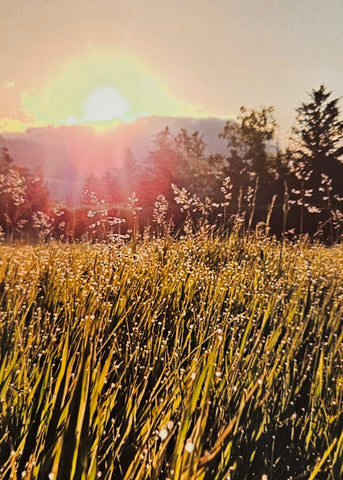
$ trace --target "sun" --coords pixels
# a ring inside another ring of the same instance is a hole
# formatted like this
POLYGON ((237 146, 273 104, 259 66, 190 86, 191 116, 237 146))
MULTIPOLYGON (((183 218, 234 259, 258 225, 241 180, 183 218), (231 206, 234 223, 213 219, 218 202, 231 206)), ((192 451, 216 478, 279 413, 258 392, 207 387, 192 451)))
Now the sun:
POLYGON ((87 98, 85 106, 85 120, 88 122, 108 122, 115 119, 125 120, 125 115, 129 108, 129 105, 125 98, 121 95, 115 87, 110 86, 106 86, 95 89, 87 98))

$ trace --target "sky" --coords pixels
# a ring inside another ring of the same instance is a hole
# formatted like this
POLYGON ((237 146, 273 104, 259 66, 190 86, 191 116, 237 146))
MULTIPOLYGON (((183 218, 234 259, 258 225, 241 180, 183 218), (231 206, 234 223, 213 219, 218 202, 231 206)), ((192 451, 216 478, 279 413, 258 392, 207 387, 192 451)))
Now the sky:
POLYGON ((241 104, 251 108, 273 105, 282 132, 286 133, 294 122, 295 108, 308 99, 307 93, 323 84, 337 97, 343 96, 343 0, 92 0, 0 0, 0 131, 22 131, 29 127, 68 124, 87 124, 103 126, 119 121, 127 121, 146 115, 181 116, 233 118, 238 114, 241 104))

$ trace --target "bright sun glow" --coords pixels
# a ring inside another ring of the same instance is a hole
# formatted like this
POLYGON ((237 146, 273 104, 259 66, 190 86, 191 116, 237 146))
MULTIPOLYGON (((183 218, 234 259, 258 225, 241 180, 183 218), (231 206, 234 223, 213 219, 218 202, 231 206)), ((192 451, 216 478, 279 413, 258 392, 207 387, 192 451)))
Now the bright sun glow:
POLYGON ((85 120, 91 122, 107 122, 111 120, 119 118, 123 120, 129 107, 128 103, 118 91, 113 87, 101 87, 103 88, 98 88, 86 99, 86 113, 85 120))
POLYGON ((35 92, 22 92, 23 111, 35 126, 54 125, 84 125, 91 126, 100 131, 111 128, 121 122, 129 122, 143 116, 153 115, 168 116, 197 116, 197 107, 176 99, 170 92, 166 83, 162 81, 156 72, 152 73, 147 66, 132 58, 121 54, 110 54, 96 51, 69 62, 56 71, 51 72, 51 76, 40 89, 35 92))

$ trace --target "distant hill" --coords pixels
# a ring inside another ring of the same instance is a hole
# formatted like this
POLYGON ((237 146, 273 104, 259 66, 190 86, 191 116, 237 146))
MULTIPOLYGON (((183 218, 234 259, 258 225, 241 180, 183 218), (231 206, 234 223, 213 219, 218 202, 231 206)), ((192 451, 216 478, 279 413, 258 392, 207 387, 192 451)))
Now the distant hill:
POLYGON ((172 133, 177 134, 183 127, 190 133, 197 131, 202 135, 207 146, 207 153, 224 153, 226 148, 225 142, 217 137, 223 129, 227 121, 217 118, 205 118, 201 119, 164 117, 153 116, 138 119, 130 123, 123 123, 112 129, 102 133, 95 132, 91 127, 79 126, 69 126, 34 128, 29 129, 24 133, 8 133, 0 135, 0 147, 7 147, 16 165, 42 171, 52 198, 59 201, 63 200, 69 204, 76 205, 79 201, 85 179, 91 172, 98 177, 107 171, 111 171, 121 166, 128 147, 138 161, 144 162, 149 152, 154 149, 153 141, 156 134, 168 126, 172 133))

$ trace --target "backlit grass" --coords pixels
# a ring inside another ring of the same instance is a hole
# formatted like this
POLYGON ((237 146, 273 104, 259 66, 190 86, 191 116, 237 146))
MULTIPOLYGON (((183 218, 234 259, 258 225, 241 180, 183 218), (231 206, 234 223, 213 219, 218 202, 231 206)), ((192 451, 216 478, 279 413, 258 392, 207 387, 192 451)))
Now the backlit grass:
POLYGON ((343 246, 327 248, 302 242, 281 245, 276 240, 232 235, 225 240, 199 235, 177 240, 167 238, 143 241, 135 246, 135 255, 130 245, 83 244, 79 245, 0 246, 0 475, 1 479, 163 479, 262 479, 285 480, 303 474, 303 478, 340 479, 343 474, 343 246))

